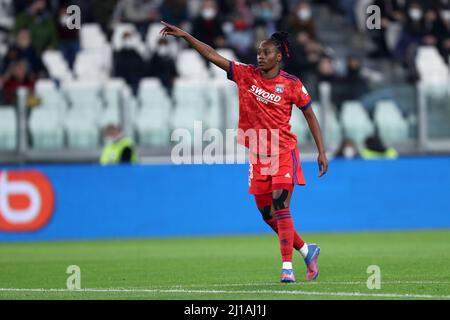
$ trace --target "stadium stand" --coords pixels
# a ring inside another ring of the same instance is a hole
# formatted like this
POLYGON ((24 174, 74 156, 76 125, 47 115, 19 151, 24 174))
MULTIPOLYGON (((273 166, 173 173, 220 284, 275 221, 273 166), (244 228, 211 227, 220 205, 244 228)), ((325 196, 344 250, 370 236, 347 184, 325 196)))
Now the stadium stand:
MULTIPOLYGON (((393 0, 395 12, 378 1, 355 0, 350 8, 347 1, 336 1, 335 5, 324 1, 269 1, 273 15, 263 16, 259 2, 216 1, 221 16, 208 17, 202 15, 202 1, 182 1, 187 16, 180 16, 179 24, 188 30, 202 34, 198 27, 212 21, 222 26, 211 43, 222 55, 231 60, 254 63, 255 47, 244 43, 256 43, 276 29, 287 28, 291 33, 293 51, 298 55, 295 61, 287 63, 285 70, 299 76, 313 94, 320 123, 324 120, 326 141, 333 150, 339 146, 343 138, 351 138, 359 144, 377 128, 386 143, 404 143, 416 138, 417 115, 415 86, 422 83, 428 99, 438 99, 444 106, 429 118, 438 120, 449 113, 445 103, 450 96, 448 57, 445 43, 450 39, 443 32, 448 25, 448 7, 438 0, 433 7, 426 1, 418 1, 423 12, 435 12, 434 29, 425 29, 412 41, 407 42, 408 50, 400 50, 406 38, 414 32, 415 21, 408 10, 410 6, 401 7, 393 0), (380 30, 366 30, 361 10, 371 4, 380 5, 388 23, 380 30), (332 89, 331 105, 324 106, 318 84, 321 80, 330 82, 332 89), (331 74, 322 74, 320 61, 324 58, 329 59, 333 69, 331 74), (392 83, 401 83, 411 89, 406 96, 396 89, 388 88, 392 83), (432 37, 437 39, 434 44, 430 42, 432 37)), ((161 25, 155 22, 167 15, 170 6, 159 12, 163 5, 149 5, 150 18, 137 22, 133 19, 118 18, 118 11, 124 14, 122 1, 116 1, 117 7, 108 8, 107 12, 116 11, 106 24, 104 17, 96 16, 96 4, 82 8, 83 22, 78 35, 79 46, 73 66, 59 47, 37 48, 49 77, 32 75, 36 86, 28 95, 38 97, 41 103, 29 110, 27 121, 31 138, 31 149, 95 149, 101 147, 101 130, 109 124, 124 125, 124 113, 130 122, 130 131, 141 148, 170 147, 170 132, 178 127, 192 130, 194 120, 202 120, 205 128, 236 128, 238 116, 236 87, 226 79, 225 71, 207 63, 194 50, 172 38, 167 39, 168 52, 164 58, 173 62, 178 76, 174 81, 156 77, 149 62, 158 52, 161 25)), ((51 13, 53 27, 59 28, 60 10, 67 5, 65 1, 34 0, 28 5, 15 5, 2 13, 5 24, 0 35, 0 64, 2 72, 0 84, 3 89, 11 62, 8 49, 15 45, 14 35, 18 32, 13 21, 37 2, 45 2, 45 12, 51 13)), ((0 108, 2 119, 1 137, 0 150, 14 150, 17 146, 16 107, 0 108)), ((312 145, 311 138, 300 113, 293 111, 292 129, 298 136, 301 145, 312 145)), ((440 125, 431 129, 445 136, 446 130, 440 125)), ((425 25, 431 15, 426 14, 418 19, 425 25)), ((35 43, 36 35, 31 32, 31 44, 35 43)))

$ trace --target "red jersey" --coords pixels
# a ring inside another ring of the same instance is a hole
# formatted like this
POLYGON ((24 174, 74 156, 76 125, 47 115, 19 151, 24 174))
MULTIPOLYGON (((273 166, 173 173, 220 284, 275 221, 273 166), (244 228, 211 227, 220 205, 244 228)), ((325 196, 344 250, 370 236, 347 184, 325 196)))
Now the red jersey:
POLYGON ((290 120, 293 104, 303 110, 309 107, 312 101, 307 91, 299 79, 281 70, 277 76, 271 79, 264 79, 260 69, 252 65, 248 65, 235 62, 230 62, 229 70, 227 76, 231 80, 237 83, 239 95, 239 118, 238 143, 245 145, 251 152, 261 155, 273 155, 281 153, 289 152, 297 147, 297 136, 291 132, 290 120), (250 141, 253 132, 257 138, 257 143, 255 144, 250 141), (278 151, 274 150, 278 143, 278 151), (273 143, 278 138, 278 142, 273 143))

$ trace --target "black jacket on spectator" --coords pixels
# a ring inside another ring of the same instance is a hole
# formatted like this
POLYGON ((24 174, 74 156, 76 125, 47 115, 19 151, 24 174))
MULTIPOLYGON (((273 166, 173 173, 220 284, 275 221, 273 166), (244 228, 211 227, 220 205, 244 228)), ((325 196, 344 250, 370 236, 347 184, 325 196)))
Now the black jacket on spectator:
POLYGON ((167 89, 169 94, 171 94, 174 80, 177 76, 177 72, 174 60, 169 56, 161 56, 157 53, 155 53, 149 62, 148 69, 148 76, 155 77, 159 78, 164 87, 167 89))
POLYGON ((207 43, 213 47, 217 47, 216 40, 220 37, 225 37, 222 29, 222 25, 221 20, 217 18, 209 20, 205 20, 205 19, 201 17, 197 17, 193 23, 193 36, 203 42, 207 43))
POLYGON ((126 82, 132 89, 134 94, 136 94, 140 80, 143 78, 145 70, 145 63, 143 59, 139 53, 135 50, 130 48, 124 48, 114 53, 114 62, 115 76, 118 77, 123 78, 126 82))
POLYGON ((27 63, 33 78, 35 78, 39 76, 48 73, 40 57, 34 48, 30 46, 23 49, 17 46, 12 46, 8 51, 5 57, 2 69, 1 68, 1 73, 5 73, 11 63, 21 60, 25 60, 27 63))

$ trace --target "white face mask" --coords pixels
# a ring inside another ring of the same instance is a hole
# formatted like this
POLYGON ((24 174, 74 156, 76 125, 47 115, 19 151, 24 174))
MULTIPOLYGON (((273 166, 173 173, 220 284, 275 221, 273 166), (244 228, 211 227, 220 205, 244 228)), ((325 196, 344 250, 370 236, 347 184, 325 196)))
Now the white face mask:
POLYGON ((202 11, 202 16, 205 20, 209 20, 213 19, 216 15, 217 13, 215 9, 213 8, 207 8, 203 10, 202 11))
POLYGON ((297 11, 297 15, 300 20, 305 21, 309 20, 311 18, 312 14, 311 10, 309 9, 304 9, 297 11))
POLYGON ((446 21, 450 21, 450 10, 443 10, 442 12, 441 10, 441 15, 442 19, 446 21))
POLYGON ((105 136, 104 141, 106 145, 113 144, 115 141, 115 139, 109 136, 107 137, 106 138, 105 136))
POLYGON ((61 26, 65 26, 63 27, 67 26, 67 24, 69 20, 69 16, 64 14, 60 16, 60 22, 61 26))
POLYGON ((411 8, 409 11, 409 16, 410 16, 412 20, 417 21, 421 19, 422 17, 422 10, 421 10, 417 8, 411 8))
POLYGON ((348 147, 344 147, 343 152, 343 156, 347 159, 351 159, 355 157, 356 155, 356 151, 353 147, 347 146, 348 147))
POLYGON ((166 45, 162 45, 160 46, 159 46, 157 51, 159 56, 164 56, 162 57, 168 56, 170 51, 169 52, 169 47, 166 45))
POLYGON ((123 48, 128 49, 132 49, 134 46, 134 42, 132 38, 130 37, 128 37, 123 40, 123 48))

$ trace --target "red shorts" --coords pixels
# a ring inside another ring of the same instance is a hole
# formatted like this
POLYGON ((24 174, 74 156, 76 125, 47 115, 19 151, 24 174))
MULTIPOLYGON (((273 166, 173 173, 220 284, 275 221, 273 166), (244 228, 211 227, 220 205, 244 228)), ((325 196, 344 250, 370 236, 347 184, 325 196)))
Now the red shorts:
POLYGON ((298 147, 289 152, 281 154, 277 156, 267 157, 258 157, 254 155, 250 154, 249 179, 249 194, 266 194, 278 189, 284 189, 292 191, 295 184, 301 185, 305 185, 305 180, 300 163, 298 147))

